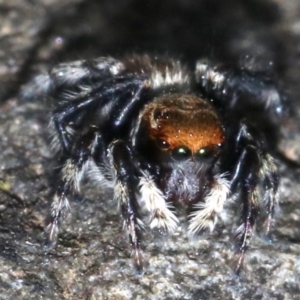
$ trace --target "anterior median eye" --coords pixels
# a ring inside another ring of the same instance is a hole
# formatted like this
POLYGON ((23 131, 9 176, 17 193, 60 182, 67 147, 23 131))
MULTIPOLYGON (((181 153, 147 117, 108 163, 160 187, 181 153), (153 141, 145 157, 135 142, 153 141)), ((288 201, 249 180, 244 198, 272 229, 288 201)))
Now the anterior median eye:
POLYGON ((189 148, 183 146, 175 148, 172 152, 172 157, 176 160, 185 160, 191 157, 192 152, 191 151, 189 148))
POLYGON ((202 159, 203 157, 203 159, 212 157, 215 153, 212 148, 208 147, 203 147, 205 148, 202 148, 196 153, 196 157, 197 155, 198 159, 202 159))

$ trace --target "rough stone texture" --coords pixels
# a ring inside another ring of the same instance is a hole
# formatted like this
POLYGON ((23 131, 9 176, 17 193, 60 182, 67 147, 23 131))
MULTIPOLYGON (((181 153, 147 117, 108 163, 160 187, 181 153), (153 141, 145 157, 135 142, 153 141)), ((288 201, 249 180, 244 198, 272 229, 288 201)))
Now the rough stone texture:
POLYGON ((109 1, 59 0, 2 0, 0 4, 0 80, 1 84, 0 135, 0 299, 204 299, 300 299, 300 201, 299 170, 290 168, 279 161, 282 176, 280 206, 277 216, 276 226, 271 233, 272 243, 259 236, 254 238, 247 256, 243 275, 236 278, 231 269, 233 259, 232 238, 234 224, 220 223, 213 234, 196 241, 189 241, 186 236, 184 222, 182 228, 172 237, 164 238, 145 232, 144 242, 145 256, 149 263, 143 276, 137 276, 132 268, 129 248, 115 204, 111 200, 111 191, 102 191, 88 184, 83 187, 84 197, 76 197, 72 202, 72 215, 68 216, 63 226, 56 249, 48 253, 43 252, 41 246, 43 229, 45 225, 55 181, 55 161, 50 150, 47 129, 50 107, 40 99, 25 100, 18 97, 19 90, 33 75, 58 62, 110 54, 115 55, 136 52, 162 53, 178 57, 189 64, 199 57, 212 57, 218 60, 235 62, 245 55, 251 55, 265 62, 272 61, 288 102, 292 105, 292 116, 286 118, 283 125, 281 149, 290 158, 300 161, 299 89, 300 67, 300 2, 296 0, 285 1, 231 0, 224 1, 208 0, 145 1, 133 0, 109 1))

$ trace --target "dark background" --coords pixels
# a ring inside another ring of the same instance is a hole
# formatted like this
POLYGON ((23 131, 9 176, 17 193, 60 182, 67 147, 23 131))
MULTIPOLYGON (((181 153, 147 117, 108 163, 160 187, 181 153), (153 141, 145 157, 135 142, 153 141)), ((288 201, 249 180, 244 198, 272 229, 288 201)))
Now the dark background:
POLYGON ((19 96, 35 75, 60 62, 109 55, 117 57, 132 53, 146 53, 175 57, 192 66, 197 58, 207 58, 223 62, 237 63, 246 56, 252 57, 263 66, 274 69, 291 114, 287 114, 282 125, 282 141, 279 147, 285 155, 294 160, 300 160, 299 94, 300 60, 300 2, 296 0, 285 1, 281 0, 266 1, 250 0, 239 1, 191 0, 156 1, 124 0, 117 1, 59 0, 3 0, 0 5, 0 188, 0 299, 299 299, 300 249, 299 229, 300 203, 299 171, 278 162, 281 175, 281 197, 275 225, 271 233, 271 242, 262 235, 258 227, 258 235, 254 238, 247 256, 243 275, 238 278, 232 272, 233 251, 232 236, 236 224, 229 220, 219 223, 214 233, 199 240, 189 240, 185 233, 185 222, 183 217, 182 228, 171 238, 157 237, 146 231, 144 239, 145 258, 149 263, 143 276, 139 277, 135 275, 131 264, 130 251, 115 204, 111 200, 111 191, 101 190, 87 183, 83 186, 84 197, 75 197, 72 202, 72 215, 68 216, 61 232, 58 246, 51 253, 44 253, 40 246, 53 191, 56 162, 49 144, 48 126, 50 107, 43 99, 24 99, 19 96))

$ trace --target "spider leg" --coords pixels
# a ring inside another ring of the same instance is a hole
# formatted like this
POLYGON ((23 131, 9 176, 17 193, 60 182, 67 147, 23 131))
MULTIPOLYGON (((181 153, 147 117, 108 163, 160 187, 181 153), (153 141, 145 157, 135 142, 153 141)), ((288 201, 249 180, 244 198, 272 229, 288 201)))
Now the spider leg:
POLYGON ((56 92, 63 92, 70 89, 79 90, 89 90, 88 86, 93 84, 102 79, 120 74, 124 69, 123 63, 111 57, 100 57, 100 58, 89 60, 79 60, 66 63, 62 63, 52 68, 49 72, 36 76, 21 92, 22 97, 28 98, 37 97, 48 95, 52 95, 56 92))
MULTIPOLYGON (((100 107, 104 109, 106 105, 111 101, 110 98, 114 99, 111 105, 110 110, 115 113, 112 115, 119 114, 115 121, 110 120, 106 122, 107 128, 112 129, 112 121, 116 127, 122 125, 122 121, 120 125, 119 122, 128 114, 126 114, 137 102, 142 91, 145 86, 145 81, 140 79, 132 80, 131 76, 121 78, 122 81, 118 83, 116 82, 113 86, 109 86, 109 83, 102 84, 90 94, 68 102, 68 103, 61 106, 53 112, 52 121, 56 130, 61 145, 65 153, 69 153, 71 146, 71 135, 67 128, 68 125, 72 127, 70 124, 82 113, 84 117, 82 122, 89 121, 90 116, 89 112, 92 112, 100 107), (131 93, 130 98, 122 97, 127 90, 131 93), (124 101, 119 100, 121 97, 124 101), (122 110, 123 107, 124 113, 122 110)), ((118 77, 113 80, 117 81, 118 77)))
POLYGON ((241 180, 241 186, 240 188, 241 192, 240 196, 243 202, 242 204, 240 220, 241 224, 237 230, 236 237, 237 257, 236 272, 239 273, 242 266, 243 261, 245 252, 248 248, 253 229, 255 225, 258 212, 258 187, 257 189, 258 182, 259 160, 255 148, 251 147, 247 147, 243 152, 240 158, 239 164, 240 172, 244 173, 241 180))
POLYGON ((268 234, 272 225, 275 209, 278 203, 278 190, 279 180, 277 172, 277 168, 274 162, 274 159, 269 155, 265 155, 262 159, 262 165, 261 169, 260 174, 263 179, 264 191, 265 191, 263 201, 264 199, 264 205, 266 210, 267 218, 265 224, 266 234, 268 234))
POLYGON ((99 57, 99 58, 88 60, 80 60, 66 63, 62 63, 52 68, 49 74, 52 81, 58 86, 60 85, 73 86, 79 83, 81 83, 85 80, 90 82, 94 80, 98 80, 106 77, 113 76, 118 74, 124 70, 124 66, 122 62, 113 58, 109 57, 99 57))
POLYGON ((70 209, 68 197, 75 192, 80 192, 80 182, 85 171, 88 167, 89 161, 93 152, 100 147, 101 144, 100 137, 95 130, 90 130, 78 139, 77 143, 75 143, 70 156, 66 160, 60 173, 60 177, 51 207, 51 220, 45 231, 46 237, 45 248, 52 248, 55 244, 57 239, 59 222, 65 213, 70 209))
POLYGON ((111 113, 107 124, 109 128, 119 129, 122 128, 125 122, 128 122, 133 112, 134 112, 140 107, 145 104, 145 101, 141 101, 141 95, 144 90, 150 88, 150 83, 146 80, 139 80, 141 79, 132 81, 132 83, 136 88, 130 91, 131 92, 131 96, 127 98, 124 98, 124 101, 116 101, 113 105, 111 109, 112 113, 111 113))
POLYGON ((245 125, 241 125, 240 134, 238 135, 239 139, 240 153, 237 161, 232 172, 230 184, 230 189, 233 194, 239 189, 239 196, 242 201, 242 206, 241 206, 239 226, 236 233, 236 265, 235 269, 238 274, 242 267, 245 252, 248 248, 251 237, 255 226, 259 208, 259 190, 258 188, 262 157, 245 125))
POLYGON ((244 107, 252 108, 252 113, 257 110, 269 112, 269 120, 267 121, 278 123, 279 120, 283 111, 283 100, 279 91, 269 71, 257 70, 251 66, 243 66, 237 67, 221 65, 214 66, 206 62, 198 61, 196 65, 196 72, 195 70, 196 81, 204 94, 219 101, 219 105, 226 108, 225 109, 229 107, 237 113, 242 113, 244 107))
POLYGON ((53 123, 59 138, 60 143, 65 153, 68 153, 71 147, 71 143, 70 141, 71 139, 70 134, 66 128, 68 119, 72 117, 74 117, 88 106, 96 100, 92 99, 88 99, 81 101, 77 101, 67 106, 57 109, 53 112, 52 121, 53 123))
POLYGON ((120 140, 118 140, 113 142, 110 150, 111 152, 111 156, 112 164, 115 170, 116 182, 114 189, 114 197, 120 206, 121 212, 125 222, 125 225, 129 235, 129 240, 133 250, 134 263, 138 271, 142 271, 143 263, 142 253, 140 248, 141 234, 141 228, 142 222, 140 219, 138 211, 139 210, 136 192, 138 185, 138 179, 136 167, 133 164, 133 157, 129 148, 126 143, 120 140))

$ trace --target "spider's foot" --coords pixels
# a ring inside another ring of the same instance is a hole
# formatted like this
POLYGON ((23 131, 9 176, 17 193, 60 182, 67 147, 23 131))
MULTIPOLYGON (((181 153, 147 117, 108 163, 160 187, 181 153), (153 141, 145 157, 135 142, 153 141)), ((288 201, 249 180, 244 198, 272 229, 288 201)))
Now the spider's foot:
POLYGON ((44 232, 45 240, 44 238, 43 248, 45 251, 49 251, 53 249, 55 246, 57 242, 58 232, 58 226, 56 221, 54 220, 46 227, 44 232))

